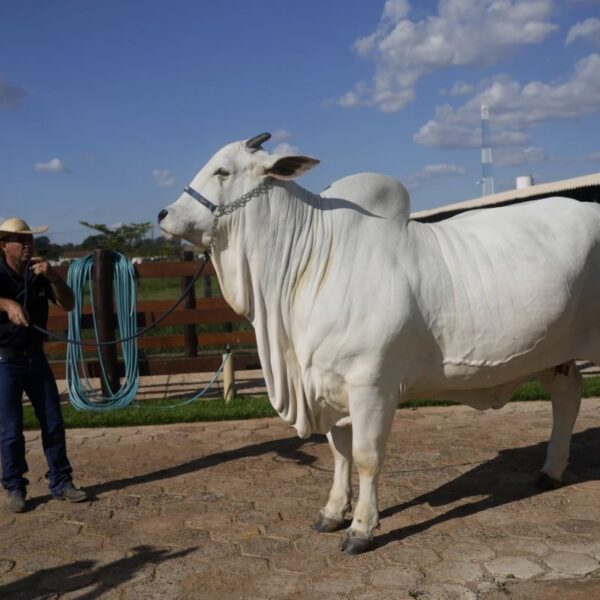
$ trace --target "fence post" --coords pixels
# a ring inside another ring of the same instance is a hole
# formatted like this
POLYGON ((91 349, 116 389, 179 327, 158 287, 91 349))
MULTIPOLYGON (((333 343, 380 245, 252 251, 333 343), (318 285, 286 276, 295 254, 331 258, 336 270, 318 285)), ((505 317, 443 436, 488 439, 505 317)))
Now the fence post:
MULTIPOLYGON (((98 338, 100 342, 115 340, 115 324, 113 304, 113 251, 105 249, 94 249, 93 290, 96 320, 98 331, 98 338)), ((103 380, 102 382, 102 391, 104 396, 112 395, 119 390, 120 383, 116 344, 99 346, 99 353, 103 359, 109 390, 103 380)), ((98 374, 102 380, 102 373, 98 374)))
POLYGON ((228 346, 226 352, 222 355, 223 365, 223 393, 225 402, 228 403, 235 398, 236 393, 235 386, 235 376, 233 362, 233 354, 228 346))
MULTIPOLYGON (((186 357, 193 357, 197 356, 198 345, 197 341, 196 326, 193 324, 184 325, 184 330, 183 334, 184 338, 184 353, 186 357)), ((185 309, 195 309, 196 307, 195 289, 192 287, 186 297, 185 302, 185 309)), ((181 278, 181 291, 183 292, 191 282, 194 277, 186 276, 181 278)), ((185 250, 182 255, 182 261, 193 261, 194 257, 193 251, 185 250)))

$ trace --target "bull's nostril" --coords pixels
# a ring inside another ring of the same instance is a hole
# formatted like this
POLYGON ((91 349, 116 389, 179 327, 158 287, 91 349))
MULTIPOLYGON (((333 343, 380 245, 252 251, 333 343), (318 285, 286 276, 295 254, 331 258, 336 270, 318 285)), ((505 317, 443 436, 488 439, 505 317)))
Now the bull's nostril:
POLYGON ((159 212, 158 217, 158 221, 159 223, 167 216, 168 212, 166 209, 163 209, 159 212))

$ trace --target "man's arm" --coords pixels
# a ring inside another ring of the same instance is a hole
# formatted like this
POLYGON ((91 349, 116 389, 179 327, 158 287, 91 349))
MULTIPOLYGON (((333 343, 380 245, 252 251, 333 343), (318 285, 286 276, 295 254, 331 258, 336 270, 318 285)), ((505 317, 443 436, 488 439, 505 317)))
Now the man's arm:
POLYGON ((6 312, 9 319, 12 323, 18 326, 27 327, 29 326, 29 322, 22 305, 15 301, 7 298, 0 298, 0 311, 6 312))
POLYGON ((42 275, 50 282, 57 305, 66 311, 72 310, 74 306, 74 296, 72 290, 66 283, 50 265, 46 260, 31 264, 31 268, 35 275, 42 275))

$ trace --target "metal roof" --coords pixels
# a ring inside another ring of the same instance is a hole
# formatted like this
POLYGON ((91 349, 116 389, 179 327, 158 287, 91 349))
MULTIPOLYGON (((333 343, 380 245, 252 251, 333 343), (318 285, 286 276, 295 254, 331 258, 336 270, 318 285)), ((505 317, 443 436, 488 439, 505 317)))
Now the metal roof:
POLYGON ((555 182, 536 185, 485 196, 462 202, 450 204, 432 209, 412 213, 410 218, 420 221, 436 221, 451 217, 462 212, 475 209, 506 205, 553 196, 558 194, 586 201, 600 202, 600 172, 594 174, 567 179, 555 182))

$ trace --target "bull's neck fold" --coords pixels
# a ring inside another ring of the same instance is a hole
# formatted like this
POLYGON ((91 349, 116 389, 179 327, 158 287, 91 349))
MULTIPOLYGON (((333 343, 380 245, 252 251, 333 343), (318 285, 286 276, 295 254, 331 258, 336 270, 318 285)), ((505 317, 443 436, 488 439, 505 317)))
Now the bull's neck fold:
MULTIPOLYGON (((257 343, 268 391, 274 407, 283 418, 294 426, 303 438, 320 429, 319 415, 309 409, 302 378, 305 365, 300 364, 297 349, 293 347, 291 330, 294 314, 303 307, 296 306, 308 292, 303 286, 317 287, 326 277, 333 240, 333 229, 331 225, 331 211, 321 210, 327 200, 306 190, 293 182, 277 181, 270 192, 223 219, 219 226, 213 260, 224 297, 237 313, 245 316, 252 322, 257 334, 257 343), (305 277, 308 270, 311 277, 305 277)), ((318 289, 311 289, 310 294, 318 293, 318 289)))

